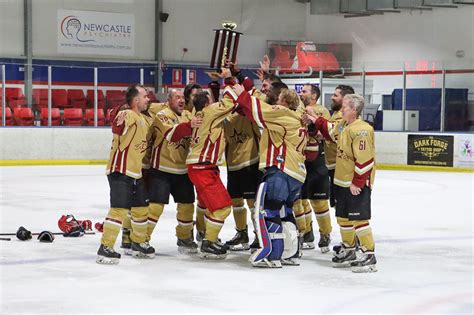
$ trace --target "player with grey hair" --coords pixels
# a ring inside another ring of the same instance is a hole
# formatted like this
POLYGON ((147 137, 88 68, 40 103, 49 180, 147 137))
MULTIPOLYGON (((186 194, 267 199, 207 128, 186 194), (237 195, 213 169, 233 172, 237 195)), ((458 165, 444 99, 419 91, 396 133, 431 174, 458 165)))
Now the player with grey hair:
POLYGON ((377 271, 374 251, 375 247, 372 231, 369 222, 371 218, 371 195, 375 174, 375 158, 374 129, 359 117, 364 107, 364 97, 354 94, 347 94, 343 99, 341 111, 342 115, 342 123, 336 124, 331 123, 323 117, 318 117, 307 115, 303 120, 310 120, 314 125, 312 129, 321 132, 326 139, 334 141, 334 130, 341 130, 337 142, 337 152, 335 174, 334 178, 336 199, 336 215, 341 231, 342 244, 337 249, 332 260, 334 267, 352 267, 352 272, 373 272, 377 271), (356 238, 360 243, 361 256, 356 256, 356 238))

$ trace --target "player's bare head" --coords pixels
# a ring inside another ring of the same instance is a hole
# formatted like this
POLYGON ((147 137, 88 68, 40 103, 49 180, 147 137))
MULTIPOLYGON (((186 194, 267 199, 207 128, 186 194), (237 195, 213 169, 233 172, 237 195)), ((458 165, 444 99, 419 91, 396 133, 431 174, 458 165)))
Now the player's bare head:
POLYGON ((300 95, 300 97, 302 101, 305 106, 316 104, 319 98, 321 93, 319 87, 314 84, 308 83, 306 83, 301 90, 300 95))
POLYGON ((204 107, 205 107, 210 104, 210 96, 208 92, 206 91, 201 91, 196 94, 193 99, 193 104, 196 112, 202 111, 204 107))
POLYGON ((299 102, 300 100, 297 93, 293 90, 287 89, 282 89, 279 95, 279 97, 277 103, 279 105, 281 105, 293 110, 295 110, 299 106, 299 102))
POLYGON ((281 82, 273 82, 270 87, 267 93, 267 103, 273 105, 274 105, 277 103, 280 93, 282 89, 288 89, 288 86, 285 84, 281 82))
POLYGON ((261 92, 265 94, 267 94, 270 88, 272 83, 277 82, 282 82, 280 77, 277 76, 271 73, 267 73, 266 75, 265 73, 264 79, 262 83, 261 92))
POLYGON ((191 103, 193 98, 197 93, 202 91, 202 87, 200 85, 196 84, 187 84, 185 88, 183 94, 184 92, 184 97, 186 105, 191 103))
POLYGON ((168 104, 171 110, 173 110, 175 113, 180 114, 183 112, 185 104, 183 93, 182 91, 175 89, 171 89, 168 93, 168 104))
POLYGON ((343 98, 342 111, 342 115, 344 120, 346 121, 350 121, 354 120, 361 115, 362 111, 363 111, 365 102, 363 97, 357 94, 348 94, 343 98))
POLYGON ((141 111, 145 110, 148 105, 149 101, 149 99, 147 91, 145 87, 141 85, 137 84, 134 84, 129 87, 126 92, 125 98, 127 103, 132 109, 136 109, 141 112, 141 111))
POLYGON ((335 111, 339 111, 341 108, 343 99, 345 95, 350 94, 355 94, 354 90, 351 86, 345 85, 340 85, 335 88, 335 89, 334 93, 331 98, 332 102, 331 108, 335 111))

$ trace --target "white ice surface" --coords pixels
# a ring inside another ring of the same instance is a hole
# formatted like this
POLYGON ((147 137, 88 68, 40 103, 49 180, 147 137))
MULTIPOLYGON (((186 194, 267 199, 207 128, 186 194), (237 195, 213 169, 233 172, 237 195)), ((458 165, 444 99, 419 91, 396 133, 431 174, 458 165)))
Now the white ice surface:
MULTIPOLYGON (((301 266, 278 269, 253 269, 247 260, 249 252, 232 253, 223 261, 204 261, 195 256, 182 255, 177 252, 175 234, 175 205, 171 200, 157 226, 151 243, 157 250, 156 260, 138 260, 127 256, 116 266, 105 266, 94 263, 101 234, 73 239, 57 236, 52 244, 40 243, 35 239, 25 242, 19 241, 13 236, 11 241, 0 241, 0 314, 33 313, 251 313, 322 313, 473 314, 473 190, 474 174, 388 171, 378 171, 372 199, 372 227, 374 232, 379 272, 371 274, 355 274, 347 269, 335 269, 330 266, 331 253, 323 254, 316 250, 305 251, 301 266)), ((62 214, 72 213, 79 219, 102 221, 107 212, 109 190, 103 166, 47 166, 41 167, 0 167, 1 202, 0 207, 0 233, 14 232, 22 225, 34 232, 45 230, 58 231, 57 221, 62 214)), ((221 234, 222 239, 227 240, 234 235, 234 222, 232 216, 227 219, 221 234)), ((340 241, 339 233, 333 211, 333 245, 340 241)), ((225 181, 225 170, 221 175, 225 181)))

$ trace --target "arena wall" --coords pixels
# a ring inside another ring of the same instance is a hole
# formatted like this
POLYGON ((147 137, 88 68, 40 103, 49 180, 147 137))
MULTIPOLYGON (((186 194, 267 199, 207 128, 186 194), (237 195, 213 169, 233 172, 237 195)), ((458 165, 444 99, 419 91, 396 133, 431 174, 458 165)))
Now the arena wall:
MULTIPOLYGON (((112 139, 112 134, 109 128, 92 128, 84 127, 78 128, 70 127, 60 128, 38 127, 7 127, 0 129, 0 165, 22 165, 65 164, 105 164, 108 157, 112 139)), ((386 168, 399 168, 407 165, 407 133, 399 132, 376 132, 376 162, 386 168)), ((467 135, 473 138, 472 134, 453 133, 441 135, 454 135, 454 167, 465 168, 469 166, 459 164, 459 139, 467 135)), ((432 133, 417 133, 421 134, 434 134, 432 133)))

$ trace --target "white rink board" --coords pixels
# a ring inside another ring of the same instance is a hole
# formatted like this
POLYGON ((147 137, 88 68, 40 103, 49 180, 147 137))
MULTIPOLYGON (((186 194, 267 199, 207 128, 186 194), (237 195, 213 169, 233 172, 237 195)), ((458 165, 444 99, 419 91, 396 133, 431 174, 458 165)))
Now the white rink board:
MULTIPOLYGON (((0 128, 0 160, 86 160, 95 161, 108 159, 112 138, 110 127, 91 128, 85 127, 73 128, 75 127, 51 128, 46 127, 38 128, 0 128)), ((375 132, 376 164, 388 164, 407 165, 407 135, 415 133, 387 132, 375 132)), ((460 133, 456 134, 443 133, 443 135, 454 135, 454 167, 474 167, 474 164, 459 164, 460 140, 473 135, 460 133)), ((417 134, 431 134, 429 133, 416 133, 417 134)), ((431 133, 440 135, 440 133, 431 133)))

